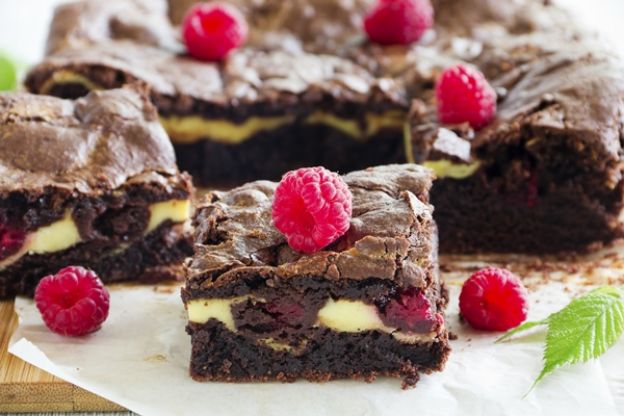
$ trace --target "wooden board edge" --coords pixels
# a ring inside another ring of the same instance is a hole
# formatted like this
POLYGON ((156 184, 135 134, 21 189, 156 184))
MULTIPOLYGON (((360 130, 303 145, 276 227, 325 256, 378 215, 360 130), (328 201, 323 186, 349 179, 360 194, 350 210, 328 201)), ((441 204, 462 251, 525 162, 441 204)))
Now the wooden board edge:
POLYGON ((0 383, 0 412, 14 412, 18 413, 29 412, 110 412, 127 411, 123 407, 111 402, 85 390, 65 382, 43 382, 39 383, 0 383))

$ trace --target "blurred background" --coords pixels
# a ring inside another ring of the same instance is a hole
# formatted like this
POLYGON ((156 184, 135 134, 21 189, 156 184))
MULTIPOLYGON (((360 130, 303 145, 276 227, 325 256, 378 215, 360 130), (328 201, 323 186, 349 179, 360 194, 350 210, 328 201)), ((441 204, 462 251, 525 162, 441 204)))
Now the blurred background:
MULTIPOLYGON (((49 23, 55 5, 69 1, 67 0, 0 0, 0 52, 7 54, 21 66, 25 67, 38 61, 43 53, 49 23)), ((578 19, 583 25, 601 33, 604 41, 609 43, 624 56, 624 0, 552 0, 556 3, 568 8, 578 19)), ((511 2, 520 0, 497 0, 511 2)), ((0 61, 0 70, 3 65, 0 61)))

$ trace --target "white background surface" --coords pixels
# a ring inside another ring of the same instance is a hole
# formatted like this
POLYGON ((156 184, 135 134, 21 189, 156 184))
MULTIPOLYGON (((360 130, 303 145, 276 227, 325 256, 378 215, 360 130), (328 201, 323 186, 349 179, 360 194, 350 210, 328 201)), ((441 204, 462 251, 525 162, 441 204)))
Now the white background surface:
MULTIPOLYGON (((402 391, 398 380, 383 378, 371 383, 340 381, 320 384, 301 381, 294 383, 197 383, 188 376, 190 341, 184 330, 186 319, 178 290, 155 290, 150 287, 111 289, 111 308, 109 317, 100 331, 85 338, 67 338, 52 333, 45 328, 31 299, 18 298, 15 304, 21 323, 13 337, 9 351, 30 363, 142 415, 236 416, 257 415, 302 416, 565 416, 620 416, 624 414, 624 339, 599 360, 559 370, 547 377, 524 398, 540 369, 544 333, 531 335, 512 342, 495 344, 496 334, 478 332, 459 322, 457 300, 459 285, 451 285, 451 296, 447 313, 447 325, 459 338, 451 343, 453 350, 444 372, 423 376, 414 390, 402 391)), ((561 284, 551 283, 531 293, 529 319, 541 319, 568 303, 570 294, 561 284)))

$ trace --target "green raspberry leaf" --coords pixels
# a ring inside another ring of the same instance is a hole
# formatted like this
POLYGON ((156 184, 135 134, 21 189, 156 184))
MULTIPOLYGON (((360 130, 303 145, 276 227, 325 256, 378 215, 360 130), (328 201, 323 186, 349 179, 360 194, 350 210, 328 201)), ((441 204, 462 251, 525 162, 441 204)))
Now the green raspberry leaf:
POLYGON ((509 339, 515 335, 519 333, 541 325, 548 325, 548 318, 540 321, 528 321, 522 324, 515 328, 508 331, 497 339, 495 342, 497 343, 505 341, 509 339))
POLYGON ((624 305, 623 292, 619 289, 612 287, 601 287, 571 301, 569 305, 560 311, 551 315, 548 319, 548 329, 544 354, 544 367, 535 381, 533 386, 554 370, 564 365, 575 364, 597 358, 617 342, 624 331, 624 305))

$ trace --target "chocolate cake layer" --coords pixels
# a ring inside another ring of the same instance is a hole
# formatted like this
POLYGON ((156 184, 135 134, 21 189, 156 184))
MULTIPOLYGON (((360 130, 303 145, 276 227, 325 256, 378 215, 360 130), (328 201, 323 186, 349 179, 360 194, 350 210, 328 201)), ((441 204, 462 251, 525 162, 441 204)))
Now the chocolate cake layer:
POLYGON ((623 198, 621 148, 624 85, 621 60, 609 55, 594 36, 581 30, 566 12, 547 1, 434 0, 435 24, 416 45, 384 46, 367 42, 361 21, 373 0, 338 2, 331 0, 233 0, 246 17, 250 27, 249 41, 221 64, 198 62, 184 55, 177 24, 193 0, 127 0, 107 2, 88 0, 58 8, 48 42, 48 58, 30 72, 26 84, 31 91, 73 97, 94 89, 114 88, 129 82, 146 85, 172 139, 183 168, 188 168, 199 183, 214 184, 278 177, 283 171, 305 165, 324 165, 344 172, 367 166, 406 160, 426 163, 437 171, 441 181, 468 182, 441 186, 434 192, 435 204, 443 204, 436 214, 441 230, 443 252, 579 250, 621 237, 624 229, 620 216, 623 198), (497 90, 499 111, 491 126, 476 132, 465 126, 443 126, 436 121, 433 89, 438 75, 447 67, 459 63, 474 65, 482 71, 497 90), (530 210, 508 207, 526 180, 537 181, 538 209, 530 210), (593 210, 589 224, 560 204, 568 188, 581 193, 577 199, 580 211, 593 210), (487 227, 493 215, 500 244, 489 244, 473 230, 487 227), (454 131, 459 138, 434 151, 430 146, 444 131, 454 131), (404 123, 409 122, 410 137, 401 144, 404 123), (454 209, 468 215, 468 221, 459 221, 454 209), (470 189, 471 195, 446 192, 470 189), (515 220, 505 223, 508 211, 515 220), (505 229, 522 231, 501 233, 505 229))
POLYGON ((353 195, 353 215, 348 232, 323 251, 306 255, 293 251, 272 224, 271 209, 276 183, 263 181, 253 182, 228 192, 212 192, 200 203, 195 214, 195 255, 186 262, 186 284, 181 294, 189 315, 188 331, 192 339, 191 375, 199 380, 249 381, 308 379, 314 381, 348 378, 371 380, 377 375, 403 377, 405 386, 416 384, 418 373, 441 370, 449 353, 448 338, 443 315, 448 296, 439 279, 437 260, 437 233, 428 199, 432 177, 429 171, 416 165, 388 165, 347 174, 344 179, 353 195))
POLYGON ((181 272, 179 266, 183 259, 192 253, 192 242, 188 233, 180 226, 169 222, 163 224, 144 238, 125 244, 119 244, 107 239, 95 239, 56 253, 28 255, 0 271, 0 298, 9 298, 19 295, 32 296, 39 280, 43 277, 56 272, 67 265, 79 264, 96 272, 105 283, 133 280, 149 283, 180 278, 181 272))
POLYGON ((69 265, 79 265, 94 269, 105 282, 143 278, 154 279, 168 275, 172 277, 191 248, 189 231, 185 224, 189 218, 192 187, 188 176, 178 171, 170 142, 159 123, 155 109, 143 95, 131 89, 93 93, 76 101, 25 94, 0 94, 0 137, 3 143, 0 161, 0 298, 32 293, 39 279, 69 265))
POLYGON ((405 162, 405 156, 402 151, 403 139, 393 131, 385 130, 364 141, 354 139, 331 128, 320 126, 302 128, 299 122, 274 131, 259 133, 253 138, 242 143, 233 145, 204 140, 189 144, 173 144, 180 164, 193 172, 198 172, 200 177, 211 178, 214 184, 237 185, 241 180, 250 181, 261 178, 278 180, 284 172, 301 167, 319 165, 336 172, 346 172, 391 162, 396 163, 405 162), (239 169, 240 165, 246 168, 239 169))
POLYGON ((420 378, 419 373, 427 374, 443 369, 449 354, 448 334, 444 333, 431 342, 412 345, 398 342, 390 335, 372 331, 360 333, 338 333, 325 329, 319 329, 309 338, 309 342, 296 357, 289 352, 276 350, 270 347, 259 345, 226 329, 221 323, 211 321, 203 325, 189 324, 187 330, 192 338, 192 347, 191 376, 198 381, 219 381, 234 382, 275 380, 280 381, 294 381, 301 378, 317 382, 321 382, 339 379, 351 379, 372 381, 379 376, 403 377, 405 387, 414 386, 420 378))

